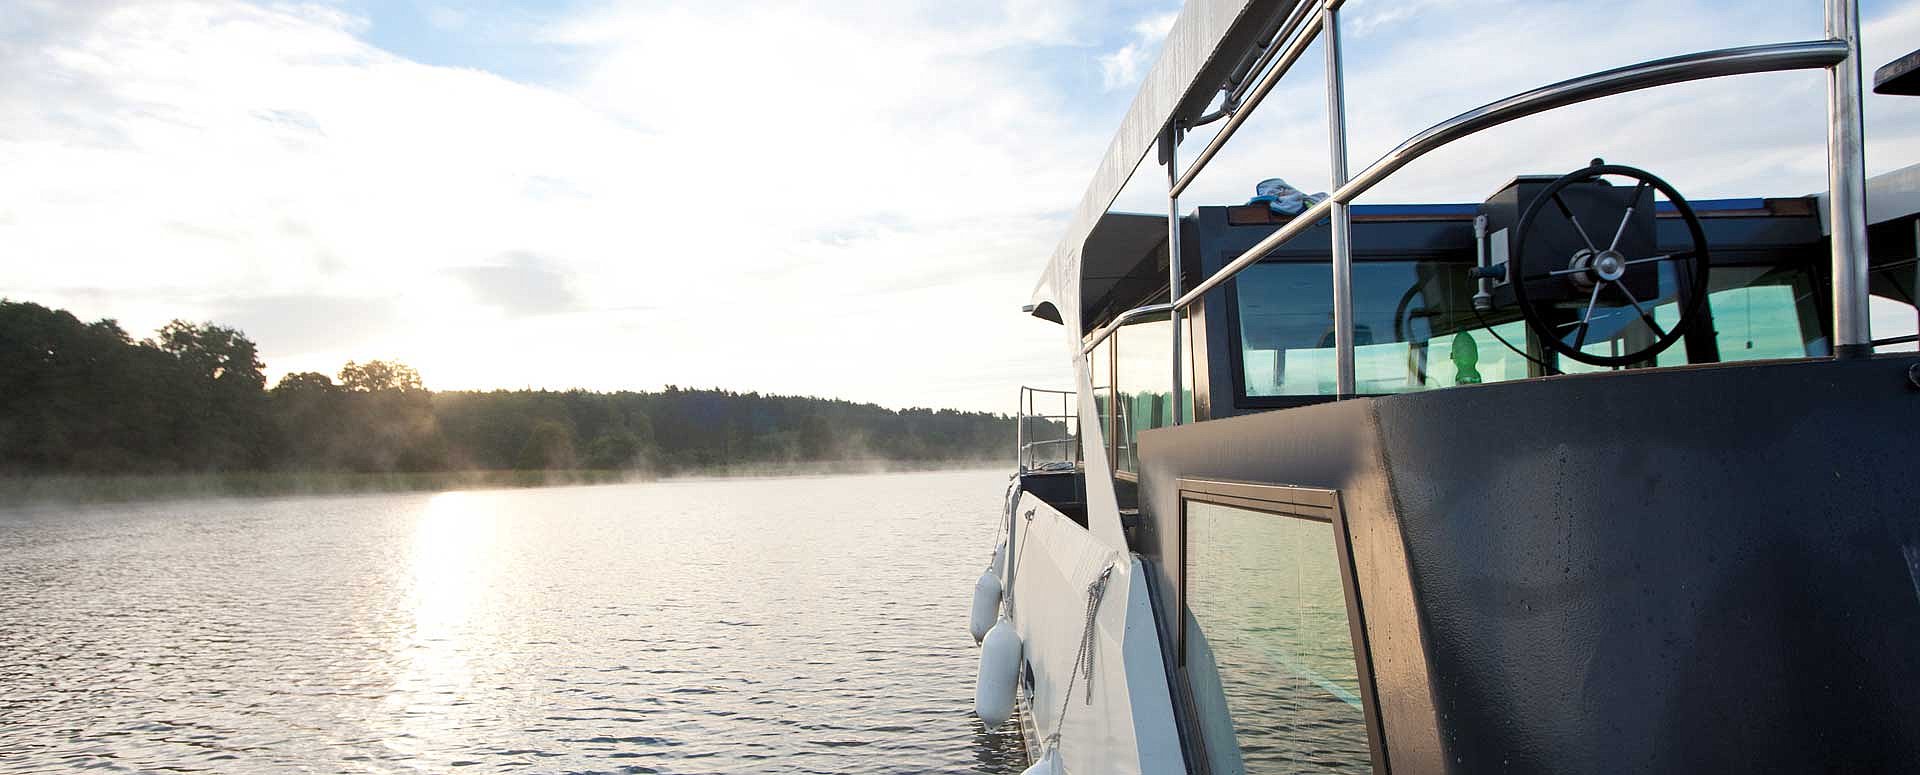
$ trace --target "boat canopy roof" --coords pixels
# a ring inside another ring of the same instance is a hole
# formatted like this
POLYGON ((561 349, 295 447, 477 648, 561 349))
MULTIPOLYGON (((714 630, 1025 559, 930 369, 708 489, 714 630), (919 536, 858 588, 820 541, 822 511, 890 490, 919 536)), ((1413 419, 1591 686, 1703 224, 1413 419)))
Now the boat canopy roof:
MULTIPOLYGON (((1161 133, 1172 121, 1199 118, 1237 69, 1258 51, 1263 37, 1271 35, 1299 0, 1189 0, 1181 11, 1084 194, 1034 293, 1030 307, 1036 316, 1058 320, 1076 332, 1081 331, 1081 256, 1089 239, 1143 157, 1153 149, 1161 133)), ((1165 219, 1159 216, 1142 216, 1156 219, 1164 232, 1165 219)))

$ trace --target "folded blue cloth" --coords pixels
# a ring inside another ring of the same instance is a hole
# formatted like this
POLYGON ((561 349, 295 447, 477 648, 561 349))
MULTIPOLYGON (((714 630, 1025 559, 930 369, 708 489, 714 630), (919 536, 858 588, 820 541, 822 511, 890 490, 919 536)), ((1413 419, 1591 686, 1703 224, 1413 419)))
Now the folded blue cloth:
POLYGON ((1272 212, 1287 215, 1297 215, 1328 198, 1328 193, 1307 194, 1296 189, 1280 178, 1272 178, 1261 181, 1256 187, 1256 196, 1249 200, 1247 204, 1266 203, 1272 212))

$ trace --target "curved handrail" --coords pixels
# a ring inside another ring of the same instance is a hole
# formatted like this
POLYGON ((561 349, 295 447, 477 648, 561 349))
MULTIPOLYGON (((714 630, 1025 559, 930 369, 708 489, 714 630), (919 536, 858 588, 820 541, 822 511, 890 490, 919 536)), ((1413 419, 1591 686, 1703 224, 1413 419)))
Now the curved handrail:
POLYGON ((1170 303, 1147 305, 1123 312, 1085 343, 1080 353, 1089 353, 1121 326, 1138 318, 1185 308, 1328 215, 1336 204, 1347 204, 1404 166, 1439 148, 1463 138, 1518 119, 1573 104, 1659 86, 1725 76, 1803 69, 1826 69, 1847 60, 1849 42, 1838 38, 1722 49, 1660 59, 1577 77, 1504 98, 1458 115, 1414 135, 1332 192, 1328 198, 1298 215, 1170 303))
POLYGON ((1117 329, 1143 317, 1170 312, 1178 305, 1164 303, 1132 308, 1117 315, 1115 319, 1101 329, 1081 350, 1082 355, 1089 353, 1117 329))

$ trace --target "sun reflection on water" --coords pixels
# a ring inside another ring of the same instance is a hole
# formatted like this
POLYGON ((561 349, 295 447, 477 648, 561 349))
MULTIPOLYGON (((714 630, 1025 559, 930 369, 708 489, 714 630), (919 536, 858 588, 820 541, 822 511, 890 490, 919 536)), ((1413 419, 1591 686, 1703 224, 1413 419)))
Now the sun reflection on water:
POLYGON ((477 652, 489 626, 484 614, 486 597, 495 592, 498 573, 499 517, 492 499, 461 492, 445 492, 430 497, 415 526, 409 555, 411 627, 400 631, 393 652, 396 660, 395 681, 387 703, 397 718, 387 745, 412 756, 456 745, 475 691, 476 661, 488 656, 477 652))

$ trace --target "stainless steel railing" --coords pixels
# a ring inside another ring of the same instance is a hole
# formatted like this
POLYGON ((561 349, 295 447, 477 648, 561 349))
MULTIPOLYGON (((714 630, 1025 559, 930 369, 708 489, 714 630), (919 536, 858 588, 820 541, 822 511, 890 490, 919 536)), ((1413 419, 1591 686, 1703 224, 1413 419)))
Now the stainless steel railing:
POLYGON ((1079 417, 1073 406, 1074 392, 1021 386, 1016 415, 1015 461, 1017 470, 1022 473, 1046 467, 1069 467, 1079 462, 1080 448, 1079 417), (1042 396, 1058 396, 1060 403, 1060 414, 1043 414, 1038 404, 1042 396), (1030 438, 1033 430, 1051 431, 1043 438, 1030 438), (1043 454, 1044 449, 1065 447, 1058 455, 1043 454))
MULTIPOLYGON (((1355 394, 1347 209, 1352 201, 1411 162, 1452 142, 1518 119, 1570 105, 1642 89, 1725 76, 1802 69, 1827 69, 1829 200, 1831 204, 1834 331, 1837 354, 1871 352, 1867 315, 1865 183, 1859 50, 1858 0, 1826 0, 1826 39, 1715 50, 1655 60, 1578 77, 1517 94, 1462 113, 1413 136, 1350 179, 1346 179, 1344 84, 1338 36, 1338 0, 1303 0, 1276 33, 1272 47, 1292 38, 1184 173, 1178 172, 1176 149, 1182 127, 1170 126, 1161 134, 1161 159, 1169 166, 1170 302, 1125 310, 1085 340, 1081 353, 1088 354, 1121 327, 1144 317, 1183 310, 1318 221, 1331 216, 1337 399, 1355 394), (1326 38, 1330 155, 1335 189, 1326 200, 1305 211, 1190 289, 1181 292, 1181 264, 1178 246, 1179 198, 1310 45, 1323 32, 1326 38)), ((1180 314, 1173 314, 1175 353, 1171 370, 1177 405, 1181 385, 1180 314)))

